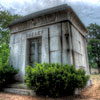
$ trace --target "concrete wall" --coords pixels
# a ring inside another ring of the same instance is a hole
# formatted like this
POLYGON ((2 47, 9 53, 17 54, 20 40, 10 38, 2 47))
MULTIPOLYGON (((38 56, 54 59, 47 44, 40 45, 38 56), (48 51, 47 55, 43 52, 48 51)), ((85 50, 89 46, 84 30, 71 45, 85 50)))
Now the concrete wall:
POLYGON ((10 64, 12 64, 15 68, 19 69, 19 74, 17 76, 18 81, 19 79, 22 80, 23 80, 23 79, 25 75, 25 70, 24 72, 25 64, 25 60, 26 54, 25 56, 26 52, 26 36, 24 32, 16 34, 12 34, 11 36, 10 41, 10 64))
POLYGON ((89 70, 88 59, 87 52, 86 48, 87 50, 86 45, 86 38, 80 33, 78 33, 80 32, 76 29, 71 25, 72 33, 72 42, 74 54, 73 56, 75 61, 75 65, 77 69, 81 68, 86 69, 84 70, 88 73, 86 74, 89 74, 89 70))
POLYGON ((41 37, 42 39, 42 53, 41 57, 42 61, 41 62, 53 63, 57 63, 58 62, 64 64, 69 64, 71 65, 75 63, 76 68, 84 67, 84 68, 88 73, 88 63, 86 58, 87 56, 86 52, 85 39, 69 22, 62 22, 64 23, 59 23, 46 26, 38 28, 28 30, 16 33, 17 34, 11 34, 10 43, 11 50, 10 53, 10 62, 14 67, 19 69, 19 73, 16 78, 20 81, 24 81, 25 71, 25 66, 29 64, 28 61, 29 54, 28 47, 29 49, 28 43, 29 39, 35 38, 37 37, 41 37))
MULTIPOLYGON (((41 57, 42 61, 41 60, 42 64, 44 62, 50 63, 48 62, 55 63, 59 62, 61 65, 62 59, 62 55, 61 44, 61 29, 62 31, 61 23, 57 23, 59 24, 55 24, 39 28, 33 29, 32 29, 25 31, 14 34, 11 35, 10 42, 10 49, 11 47, 10 54, 10 62, 15 68, 19 69, 19 74, 17 75, 17 79, 20 81, 24 81, 25 72, 25 68, 27 64, 28 66, 28 59, 29 55, 28 48, 28 40, 32 38, 41 37, 42 37, 42 53, 41 57)), ((66 57, 63 58, 64 60, 67 57, 68 60, 67 54, 66 57)), ((63 50, 63 57, 65 53, 63 50)), ((64 63, 65 64, 66 60, 64 63)))
POLYGON ((54 62, 55 63, 59 62, 61 65, 61 24, 54 24, 56 25, 51 25, 49 28, 50 32, 49 30, 50 38, 50 62, 53 63, 54 62))
POLYGON ((68 64, 72 65, 73 64, 72 51, 72 42, 71 37, 70 24, 69 22, 63 22, 62 25, 62 63, 64 64, 68 64))

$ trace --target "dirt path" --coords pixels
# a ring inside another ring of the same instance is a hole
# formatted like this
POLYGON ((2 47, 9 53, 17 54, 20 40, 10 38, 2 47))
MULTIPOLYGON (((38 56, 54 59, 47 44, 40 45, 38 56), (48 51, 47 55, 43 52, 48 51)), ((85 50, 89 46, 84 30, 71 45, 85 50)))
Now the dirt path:
POLYGON ((86 100, 100 100, 100 75, 92 75, 92 77, 91 77, 93 81, 93 85, 86 89, 81 93, 82 96, 87 97, 89 98, 86 100))
POLYGON ((69 97, 62 99, 56 99, 44 98, 40 97, 42 98, 37 97, 23 96, 13 94, 1 93, 0 94, 0 100, 100 100, 100 75, 92 75, 91 77, 93 81, 93 85, 86 89, 85 88, 83 92, 82 90, 82 93, 78 96, 73 97, 69 97))

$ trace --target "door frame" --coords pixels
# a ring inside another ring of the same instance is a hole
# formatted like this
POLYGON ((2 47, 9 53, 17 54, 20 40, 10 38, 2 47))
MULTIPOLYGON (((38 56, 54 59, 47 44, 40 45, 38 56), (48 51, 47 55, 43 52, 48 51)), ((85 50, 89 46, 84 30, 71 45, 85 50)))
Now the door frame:
MULTIPOLYGON (((29 45, 29 41, 34 39, 39 38, 41 39, 41 53, 42 53, 42 36, 36 36, 38 37, 27 38, 26 43, 26 60, 25 69, 28 64, 29 66, 29 55, 30 49, 29 51, 30 46, 29 45)), ((41 55, 42 55, 42 54, 41 54, 41 55)))

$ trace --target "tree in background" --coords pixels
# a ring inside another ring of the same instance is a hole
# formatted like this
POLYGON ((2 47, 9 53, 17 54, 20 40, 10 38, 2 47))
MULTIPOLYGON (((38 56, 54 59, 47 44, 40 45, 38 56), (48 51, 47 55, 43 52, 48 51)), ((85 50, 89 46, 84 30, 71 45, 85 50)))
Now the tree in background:
POLYGON ((99 74, 100 72, 100 26, 96 24, 91 24, 87 27, 88 29, 88 31, 89 33, 87 37, 88 39, 88 48, 89 62, 90 66, 93 66, 91 67, 95 66, 96 67, 97 66, 99 74))
POLYGON ((18 15, 12 15, 10 12, 6 11, 2 10, 4 9, 0 9, 0 90, 7 85, 13 82, 14 82, 14 76, 18 73, 18 69, 17 71, 13 66, 9 64, 8 60, 9 56, 9 53, 10 49, 8 43, 9 45, 10 32, 7 26, 12 22, 10 21, 16 20, 14 19, 21 17, 18 15))
POLYGON ((8 11, 0 10, 0 45, 3 43, 9 44, 10 32, 7 26, 14 20, 20 17, 19 15, 13 15, 9 12, 8 11))

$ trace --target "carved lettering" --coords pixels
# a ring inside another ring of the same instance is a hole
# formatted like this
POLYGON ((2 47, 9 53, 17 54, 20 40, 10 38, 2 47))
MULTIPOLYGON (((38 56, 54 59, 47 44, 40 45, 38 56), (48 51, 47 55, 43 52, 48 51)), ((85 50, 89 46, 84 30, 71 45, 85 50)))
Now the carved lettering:
POLYGON ((39 30, 37 31, 33 31, 29 33, 26 34, 26 37, 29 38, 38 36, 42 36, 43 32, 43 30, 39 30))

